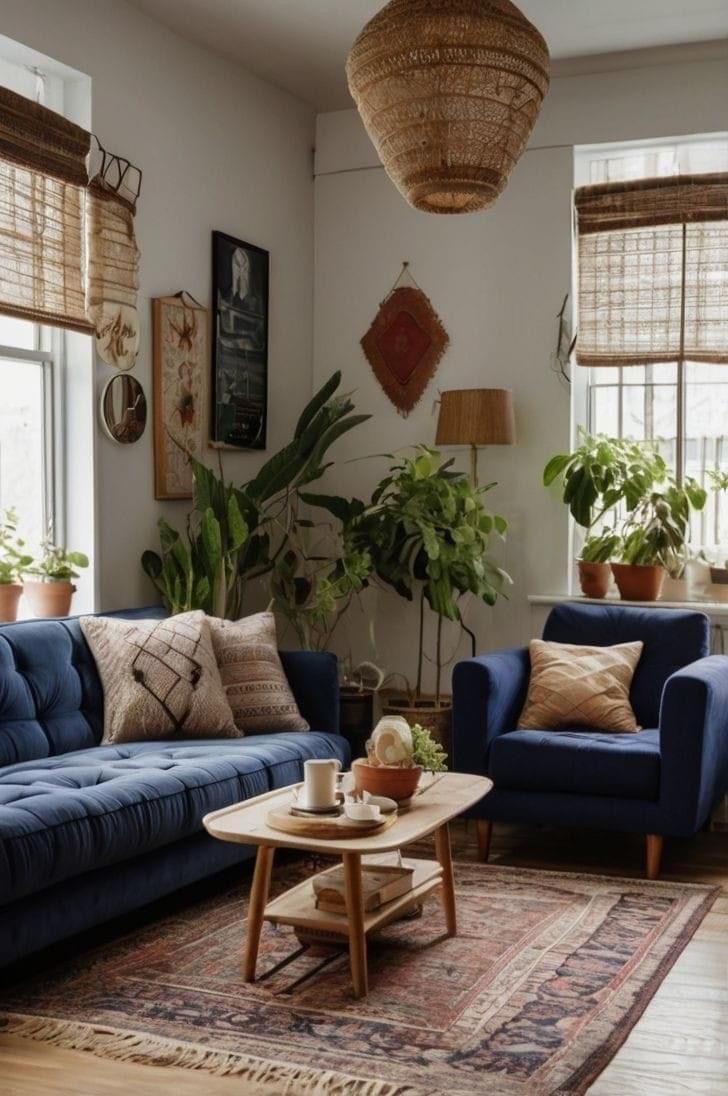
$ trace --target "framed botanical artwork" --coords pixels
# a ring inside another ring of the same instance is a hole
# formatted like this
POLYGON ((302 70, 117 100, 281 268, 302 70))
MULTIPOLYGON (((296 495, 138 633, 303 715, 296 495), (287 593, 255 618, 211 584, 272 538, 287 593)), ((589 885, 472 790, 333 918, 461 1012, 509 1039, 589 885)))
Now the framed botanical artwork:
POLYGON ((208 311, 185 291, 173 296, 152 299, 153 340, 155 499, 188 499, 192 497, 192 474, 186 453, 201 456, 207 434, 206 381, 208 364, 208 311))
POLYGON ((266 448, 267 412, 269 254, 264 250, 217 231, 212 233, 214 333, 212 349, 211 444, 216 446, 251 449, 266 448))

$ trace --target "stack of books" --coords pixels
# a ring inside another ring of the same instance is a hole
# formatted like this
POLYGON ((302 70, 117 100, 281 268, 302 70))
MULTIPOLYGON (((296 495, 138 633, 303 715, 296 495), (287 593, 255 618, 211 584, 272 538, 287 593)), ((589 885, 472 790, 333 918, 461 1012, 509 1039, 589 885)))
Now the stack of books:
MULTIPOLYGON (((391 901, 405 894, 413 888, 414 867, 380 864, 362 864, 362 887, 364 911, 370 912, 391 901)), ((313 883, 316 908, 328 912, 346 914, 346 909, 343 865, 338 865, 314 877, 313 883)))

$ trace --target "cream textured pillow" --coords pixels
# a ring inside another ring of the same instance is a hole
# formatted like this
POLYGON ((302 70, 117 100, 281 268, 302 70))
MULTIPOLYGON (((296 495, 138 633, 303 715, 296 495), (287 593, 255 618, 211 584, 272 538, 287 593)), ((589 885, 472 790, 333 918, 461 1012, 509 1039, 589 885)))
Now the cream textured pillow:
POLYGON ((87 617, 80 620, 81 627, 96 662, 104 693, 104 744, 113 744, 147 739, 211 737, 240 737, 225 695, 216 661, 207 620, 204 613, 195 611, 160 620, 127 620, 105 617, 87 617))
POLYGON ((643 649, 643 642, 634 642, 604 647, 584 646, 532 640, 529 646, 531 672, 527 697, 517 729, 545 729, 590 728, 614 732, 635 732, 640 730, 630 703, 629 695, 632 679, 643 649))
POLYGON ((233 622, 217 618, 209 618, 213 643, 222 681, 237 726, 242 733, 262 733, 278 731, 306 731, 310 729, 308 722, 301 716, 278 655, 275 616, 269 612, 263 612, 233 622))

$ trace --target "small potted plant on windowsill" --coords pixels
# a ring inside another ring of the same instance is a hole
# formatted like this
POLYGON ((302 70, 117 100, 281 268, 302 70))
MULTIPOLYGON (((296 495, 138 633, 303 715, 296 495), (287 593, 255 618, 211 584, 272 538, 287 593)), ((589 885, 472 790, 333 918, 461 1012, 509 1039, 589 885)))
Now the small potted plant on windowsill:
POLYGON ((607 594, 610 578, 609 564, 616 554, 620 545, 619 534, 606 529, 597 537, 592 532, 619 505, 631 514, 654 486, 665 479, 667 470, 664 460, 653 447, 624 439, 592 434, 580 429, 578 446, 570 453, 557 454, 548 461, 543 473, 543 482, 546 487, 562 478, 562 498, 577 525, 585 531, 585 544, 577 562, 582 593, 587 597, 602 598, 607 594))
POLYGON ((666 575, 678 571, 684 566, 688 531, 691 510, 702 510, 708 495, 695 480, 688 478, 681 486, 670 478, 666 485, 648 495, 626 520, 622 533, 621 561, 612 563, 612 570, 622 598, 627 600, 652 601, 659 599, 666 575))
POLYGON ((6 509, 0 518, 0 621, 13 621, 17 618, 18 602, 23 591, 22 578, 24 570, 32 563, 32 556, 26 554, 24 541, 17 534, 17 513, 12 509, 6 509))
POLYGON ((41 557, 27 568, 27 574, 37 575, 38 581, 24 582, 24 592, 28 599, 30 609, 36 617, 48 618, 63 617, 69 615, 73 594, 77 589, 71 580, 80 577, 76 568, 86 568, 89 564, 88 558, 83 552, 70 551, 54 544, 48 539, 41 543, 41 557))

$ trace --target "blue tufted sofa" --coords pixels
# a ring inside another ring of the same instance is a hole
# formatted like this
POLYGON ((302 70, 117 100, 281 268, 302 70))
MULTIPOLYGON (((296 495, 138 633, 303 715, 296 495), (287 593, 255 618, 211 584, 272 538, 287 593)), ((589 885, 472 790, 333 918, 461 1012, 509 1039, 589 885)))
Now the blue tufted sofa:
POLYGON ((611 605, 562 604, 550 612, 542 638, 554 642, 601 646, 643 640, 644 649, 632 682, 630 700, 642 729, 634 735, 575 729, 559 731, 516 731, 528 686, 530 666, 528 648, 498 651, 457 663, 453 675, 453 756, 455 769, 491 776, 495 788, 470 812, 477 820, 481 856, 486 860, 494 820, 546 825, 591 827, 643 833, 647 836, 647 875, 657 876, 664 836, 692 836, 705 823, 715 802, 728 788, 728 657, 709 655, 709 622, 704 613, 611 605))
MULTIPOLYGON (((0 965, 5 965, 43 947, 133 909, 249 857, 254 850, 210 839, 200 825, 207 812, 301 779, 304 759, 335 756, 348 764, 349 746, 338 732, 338 686, 335 656, 305 652, 280 652, 284 667, 300 708, 312 727, 311 733, 282 733, 231 739, 142 742, 116 746, 102 746, 103 693, 95 665, 76 618, 22 622, 0 626, 0 965)), ((110 615, 134 618, 161 615, 161 611, 138 610, 110 615)))

